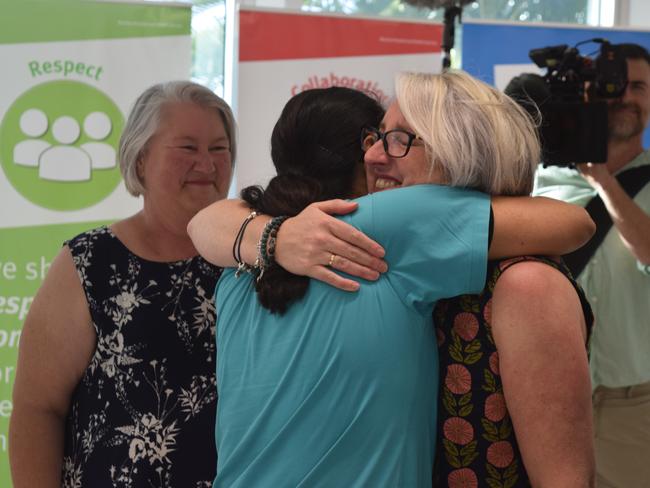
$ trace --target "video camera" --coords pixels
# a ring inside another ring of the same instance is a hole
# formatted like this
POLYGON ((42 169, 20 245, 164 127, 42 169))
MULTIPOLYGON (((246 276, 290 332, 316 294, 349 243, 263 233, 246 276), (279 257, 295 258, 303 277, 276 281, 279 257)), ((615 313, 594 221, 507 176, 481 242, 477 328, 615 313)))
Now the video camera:
POLYGON ((563 45, 553 46, 530 50, 529 55, 536 65, 547 70, 545 76, 523 75, 515 87, 506 88, 506 92, 525 105, 532 98, 541 113, 540 137, 542 142, 544 165, 565 166, 581 162, 604 163, 607 157, 608 123, 607 99, 622 98, 627 86, 627 62, 620 48, 604 39, 596 38, 579 43, 574 47, 563 45), (590 42, 600 43, 600 53, 595 60, 580 54, 578 46, 590 42))

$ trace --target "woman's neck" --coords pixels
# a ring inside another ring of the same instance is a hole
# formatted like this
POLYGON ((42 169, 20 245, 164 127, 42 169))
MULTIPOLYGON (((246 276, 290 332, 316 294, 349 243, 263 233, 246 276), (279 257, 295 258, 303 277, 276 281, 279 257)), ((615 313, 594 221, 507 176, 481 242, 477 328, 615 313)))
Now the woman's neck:
POLYGON ((176 261, 186 259, 197 255, 197 251, 187 233, 186 228, 190 218, 172 214, 166 214, 150 207, 145 203, 143 210, 131 217, 114 225, 113 229, 119 239, 135 254, 147 260, 166 262, 176 261))

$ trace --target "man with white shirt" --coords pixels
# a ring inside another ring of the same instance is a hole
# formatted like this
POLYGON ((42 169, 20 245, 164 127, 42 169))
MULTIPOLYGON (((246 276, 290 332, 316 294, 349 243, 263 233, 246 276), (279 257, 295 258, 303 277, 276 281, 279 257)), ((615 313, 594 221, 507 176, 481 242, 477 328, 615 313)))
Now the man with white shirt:
POLYGON ((592 375, 598 487, 619 488, 650 486, 650 186, 645 175, 650 174, 650 151, 645 151, 642 145, 643 130, 648 126, 650 114, 650 55, 642 46, 623 43, 620 47, 627 61, 628 85, 621 98, 608 101, 608 155, 606 164, 579 164, 577 169, 554 167, 540 168, 536 177, 534 193, 586 206, 592 198, 599 197, 604 205, 603 216, 611 218, 612 226, 577 278, 591 302, 596 320, 590 347, 590 363, 592 375), (616 177, 631 170, 627 179, 636 180, 641 188, 632 198, 616 177))

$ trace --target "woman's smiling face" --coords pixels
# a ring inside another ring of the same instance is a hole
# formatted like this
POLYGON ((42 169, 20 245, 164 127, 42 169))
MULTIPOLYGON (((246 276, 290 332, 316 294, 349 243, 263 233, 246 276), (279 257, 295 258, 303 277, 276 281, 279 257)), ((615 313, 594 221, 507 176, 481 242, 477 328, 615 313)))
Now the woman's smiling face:
POLYGON ((226 197, 232 174, 232 165, 229 140, 221 116, 213 109, 207 109, 190 102, 176 102, 165 107, 159 129, 149 142, 142 160, 141 176, 145 187, 144 197, 159 206, 181 208, 191 213, 195 213, 213 202, 226 197))
MULTIPOLYGON (((369 193, 404 186, 429 183, 445 184, 445 180, 440 172, 435 170, 429 160, 423 141, 415 139, 405 157, 397 158, 389 156, 385 151, 381 139, 374 143, 366 152, 364 159, 369 193)), ((386 113, 379 128, 382 133, 393 130, 401 130, 411 133, 415 133, 402 114, 397 102, 393 102, 386 113)))

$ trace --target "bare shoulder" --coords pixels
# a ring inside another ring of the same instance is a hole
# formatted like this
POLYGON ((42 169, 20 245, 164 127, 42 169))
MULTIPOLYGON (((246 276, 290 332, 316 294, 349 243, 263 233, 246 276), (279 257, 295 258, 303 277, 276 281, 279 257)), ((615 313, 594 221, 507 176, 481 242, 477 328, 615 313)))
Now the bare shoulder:
POLYGON ((572 284, 566 275, 552 266, 540 261, 522 261, 507 268, 497 280, 494 291, 494 295, 513 294, 520 298, 543 301, 555 296, 571 291, 575 292, 572 284))
POLYGON ((25 320, 20 340, 18 364, 14 393, 15 402, 32 403, 40 402, 63 414, 66 410, 70 395, 89 363, 95 348, 96 336, 93 328, 86 298, 70 250, 64 246, 52 263, 51 267, 36 296, 25 320))
POLYGON ((53 261, 47 275, 34 299, 24 324, 21 345, 23 341, 47 341, 53 345, 61 342, 65 349, 73 346, 80 341, 85 347, 90 340, 94 341, 95 334, 91 324, 91 319, 87 300, 69 248, 64 246, 53 261))
POLYGON ((593 471, 593 438, 591 412, 591 391, 587 353, 585 345, 585 321, 578 294, 569 278, 553 266, 539 261, 522 261, 506 269, 497 281, 493 294, 491 328, 498 354, 505 401, 512 421, 524 465, 534 486, 589 486, 584 480, 589 479, 593 471))
POLYGON ((508 267, 498 279, 494 289, 492 306, 493 318, 493 331, 496 339, 503 324, 516 322, 534 334, 550 334, 554 332, 563 335, 572 330, 581 331, 582 339, 586 338, 586 328, 584 315, 578 294, 569 278, 553 266, 537 261, 523 261, 508 267))
POLYGON ((88 308, 85 296, 81 283, 70 249, 65 245, 57 255, 53 261, 46 277, 35 298, 30 314, 35 311, 41 308, 47 308, 50 313, 56 313, 57 310, 64 309, 69 313, 74 311, 79 308, 88 311, 88 308))

